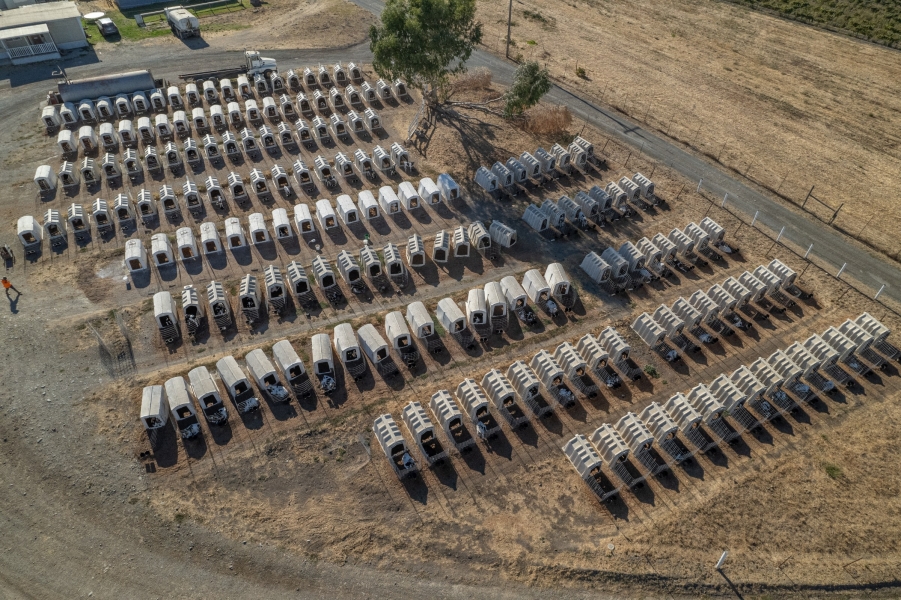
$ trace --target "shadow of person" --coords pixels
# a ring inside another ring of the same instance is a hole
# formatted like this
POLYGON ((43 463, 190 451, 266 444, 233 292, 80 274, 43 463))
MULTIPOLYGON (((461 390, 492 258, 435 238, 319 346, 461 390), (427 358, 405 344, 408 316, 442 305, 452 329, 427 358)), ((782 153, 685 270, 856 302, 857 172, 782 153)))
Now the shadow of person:
POLYGON ((22 294, 16 290, 15 293, 15 298, 11 297, 10 291, 8 288, 6 291, 6 295, 10 305, 10 312, 13 314, 17 314, 18 312, 17 304, 22 294))

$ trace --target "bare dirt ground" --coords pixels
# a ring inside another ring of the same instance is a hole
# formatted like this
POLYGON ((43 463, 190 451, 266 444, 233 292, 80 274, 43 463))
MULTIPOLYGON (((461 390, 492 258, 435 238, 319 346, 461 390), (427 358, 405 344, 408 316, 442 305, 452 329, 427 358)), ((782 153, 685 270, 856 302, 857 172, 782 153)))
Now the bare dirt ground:
MULTIPOLYGON (((269 0, 259 6, 203 17, 201 21, 203 43, 212 47, 228 50, 291 48, 301 49, 330 47, 335 48, 347 47, 362 42, 367 38, 369 25, 375 21, 374 15, 345 0, 304 0, 300 2, 290 2, 286 0, 269 0)), ((139 43, 147 47, 179 46, 186 43, 172 36, 149 38, 139 43)), ((106 0, 98 0, 93 2, 81 3, 83 14, 95 10, 107 10, 115 7, 106 0)), ((100 52, 114 48, 118 45, 102 40, 95 47, 100 52)), ((130 46, 136 42, 124 41, 130 46)))
MULTIPOLYGON (((7 384, 0 397, 4 515, 0 576, 11 597, 127 597, 320 594, 342 597, 430 594, 440 597, 589 596, 730 596, 734 589, 749 595, 895 594, 898 576, 897 482, 890 466, 896 455, 901 380, 894 367, 749 436, 609 504, 598 503, 559 451, 566 439, 720 375, 867 310, 896 329, 900 319, 824 274, 696 194, 691 183, 575 123, 559 140, 580 132, 609 158, 608 168, 564 178, 510 200, 494 201, 473 189, 468 180, 475 167, 553 143, 555 138, 530 135, 493 116, 462 110, 457 115, 435 114, 413 148, 418 174, 450 173, 469 190, 465 200, 367 230, 378 240, 403 240, 411 229, 426 234, 475 219, 502 219, 520 231, 520 243, 493 262, 479 257, 441 269, 429 263, 403 295, 354 297, 344 306, 263 322, 166 349, 154 328, 147 294, 217 277, 229 281, 269 261, 283 265, 295 255, 288 248, 250 250, 250 263, 231 253, 221 273, 206 259, 198 272, 179 264, 173 279, 121 282, 122 235, 56 254, 47 248, 37 260, 22 259, 7 273, 24 293, 1 318, 7 384), (266 406, 255 416, 215 432, 204 427, 202 443, 184 446, 170 435, 154 450, 137 422, 141 389, 231 353, 238 357, 287 337, 305 357, 311 334, 341 322, 381 324, 385 313, 418 298, 432 310, 439 297, 463 298, 466 288, 556 260, 562 262, 579 289, 580 304, 567 318, 545 319, 533 332, 515 325, 485 346, 467 353, 445 335, 446 352, 390 383, 371 372, 330 399, 266 406), (613 324, 629 339, 638 366, 653 365, 660 377, 644 378, 515 431, 504 429, 499 438, 412 481, 399 483, 369 431, 374 417, 388 411, 398 418, 403 405, 510 363, 613 324), (817 296, 747 333, 737 333, 671 367, 649 351, 628 329, 634 316, 770 260, 776 256, 803 274, 801 284, 817 296), (591 283, 577 267, 585 253, 700 220, 706 214, 722 223, 743 253, 613 298, 591 283), (530 233, 519 219, 526 204, 588 188, 638 170, 654 178, 666 206, 608 227, 560 239, 530 233), (116 315, 129 335, 134 364, 100 352, 92 327, 114 351, 127 346, 116 315), (733 552, 723 580, 710 567, 725 547, 733 552)), ((3 186, 23 186, 0 210, 6 222, 49 206, 62 208, 73 198, 36 198, 27 179, 37 163, 57 160, 54 139, 35 135, 33 110, 11 118, 14 133, 3 153, 26 143, 22 163, 0 173, 3 186)), ((414 102, 383 108, 389 140, 398 139, 417 108, 414 102)), ((344 236, 325 239, 324 255, 358 249, 360 230, 346 228, 344 236)), ((144 238, 177 225, 166 221, 127 234, 144 238)), ((100 191, 80 191, 76 201, 118 193, 104 184, 100 191)), ((239 166, 269 168, 281 159, 264 156, 239 166)), ((251 209, 229 208, 240 216, 274 207, 253 199, 251 209)), ((295 254, 307 266, 314 253, 304 246, 295 254)), ((498 90, 481 90, 470 97, 494 97, 498 90)), ((275 197, 274 205, 288 207, 295 201, 275 197)), ((223 218, 208 207, 207 220, 223 218)), ((13 242, 9 229, 0 241, 13 242)))
MULTIPOLYGON (((765 15, 732 4, 695 0, 661 3, 642 0, 549 2, 531 0, 513 3, 512 54, 539 61, 564 83, 663 132, 799 205, 811 190, 832 209, 810 200, 806 207, 826 222, 844 204, 834 224, 895 259, 901 249, 893 231, 900 215, 892 189, 901 161, 897 133, 901 119, 901 105, 891 83, 901 76, 898 52, 765 15), (577 67, 585 70, 584 79, 577 76, 577 67)), ((485 45, 503 54, 508 10, 505 3, 479 2, 479 15, 485 27, 485 45)))

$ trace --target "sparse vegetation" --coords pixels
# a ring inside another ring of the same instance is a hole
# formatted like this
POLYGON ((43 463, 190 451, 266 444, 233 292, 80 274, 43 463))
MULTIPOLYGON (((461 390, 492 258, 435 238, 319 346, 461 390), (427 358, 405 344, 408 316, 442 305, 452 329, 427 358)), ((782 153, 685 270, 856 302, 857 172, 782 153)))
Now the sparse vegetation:
POLYGON ((828 477, 834 480, 836 480, 844 477, 842 469, 837 465, 827 462, 823 462, 822 466, 828 477))
POLYGON ((883 2, 875 2, 860 0, 730 0, 736 3, 767 11, 775 12, 785 17, 848 33, 855 36, 894 47, 901 45, 901 3, 897 0, 887 0, 883 2))
POLYGON ((655 378, 659 378, 659 373, 656 368, 652 365, 649 364, 644 366, 643 371, 650 377, 655 378))
POLYGON ((558 134, 566 130, 572 122, 572 116, 568 108, 564 106, 539 106, 528 111, 524 114, 524 118, 523 128, 528 132, 541 135, 551 135, 558 134))

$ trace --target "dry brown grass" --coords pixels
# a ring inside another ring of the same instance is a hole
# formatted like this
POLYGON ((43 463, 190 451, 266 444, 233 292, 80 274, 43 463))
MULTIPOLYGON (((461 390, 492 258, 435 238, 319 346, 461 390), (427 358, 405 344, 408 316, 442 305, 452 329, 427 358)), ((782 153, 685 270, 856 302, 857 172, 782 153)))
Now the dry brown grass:
MULTIPOLYGON (((901 80, 901 65, 897 52, 759 13, 740 6, 703 0, 676 0, 662 3, 651 0, 623 0, 615 3, 596 0, 529 0, 514 5, 513 52, 543 64, 568 87, 616 108, 690 146, 800 205, 813 184, 816 195, 835 208, 845 202, 835 224, 894 257, 901 249, 895 230, 901 211, 893 192, 901 165, 901 100, 893 83, 901 80), (578 66, 586 69, 586 80, 575 76, 578 66)), ((485 28, 484 43, 489 48, 503 54, 507 13, 506 4, 480 1, 477 13, 485 28)), ((812 201, 807 205, 828 221, 833 211, 812 201)))
POLYGON ((541 135, 554 135, 565 131, 572 124, 572 116, 568 108, 564 106, 538 106, 527 111, 524 116, 523 129, 531 133, 541 135))
POLYGON ((462 92, 476 90, 482 90, 490 87, 492 82, 492 73, 488 68, 480 67, 468 71, 457 78, 452 82, 450 87, 453 92, 462 92))

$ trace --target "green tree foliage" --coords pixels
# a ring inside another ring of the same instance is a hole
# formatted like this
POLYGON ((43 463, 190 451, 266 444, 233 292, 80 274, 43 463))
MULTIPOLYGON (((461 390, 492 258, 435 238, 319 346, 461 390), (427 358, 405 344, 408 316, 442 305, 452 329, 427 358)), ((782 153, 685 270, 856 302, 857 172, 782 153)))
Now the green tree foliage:
POLYGON ((548 70, 541 68, 537 62, 528 61, 521 64, 516 70, 512 87, 504 96, 504 115, 508 118, 521 115, 524 111, 537 104, 540 100, 551 88, 551 83, 548 70))
POLYGON ((475 21, 476 0, 388 0, 381 17, 381 24, 371 26, 370 35, 374 69, 381 77, 393 79, 401 78, 410 85, 424 89, 424 94, 434 101, 437 97, 437 89, 446 84, 450 76, 465 72, 465 63, 482 37, 482 24, 475 21))

